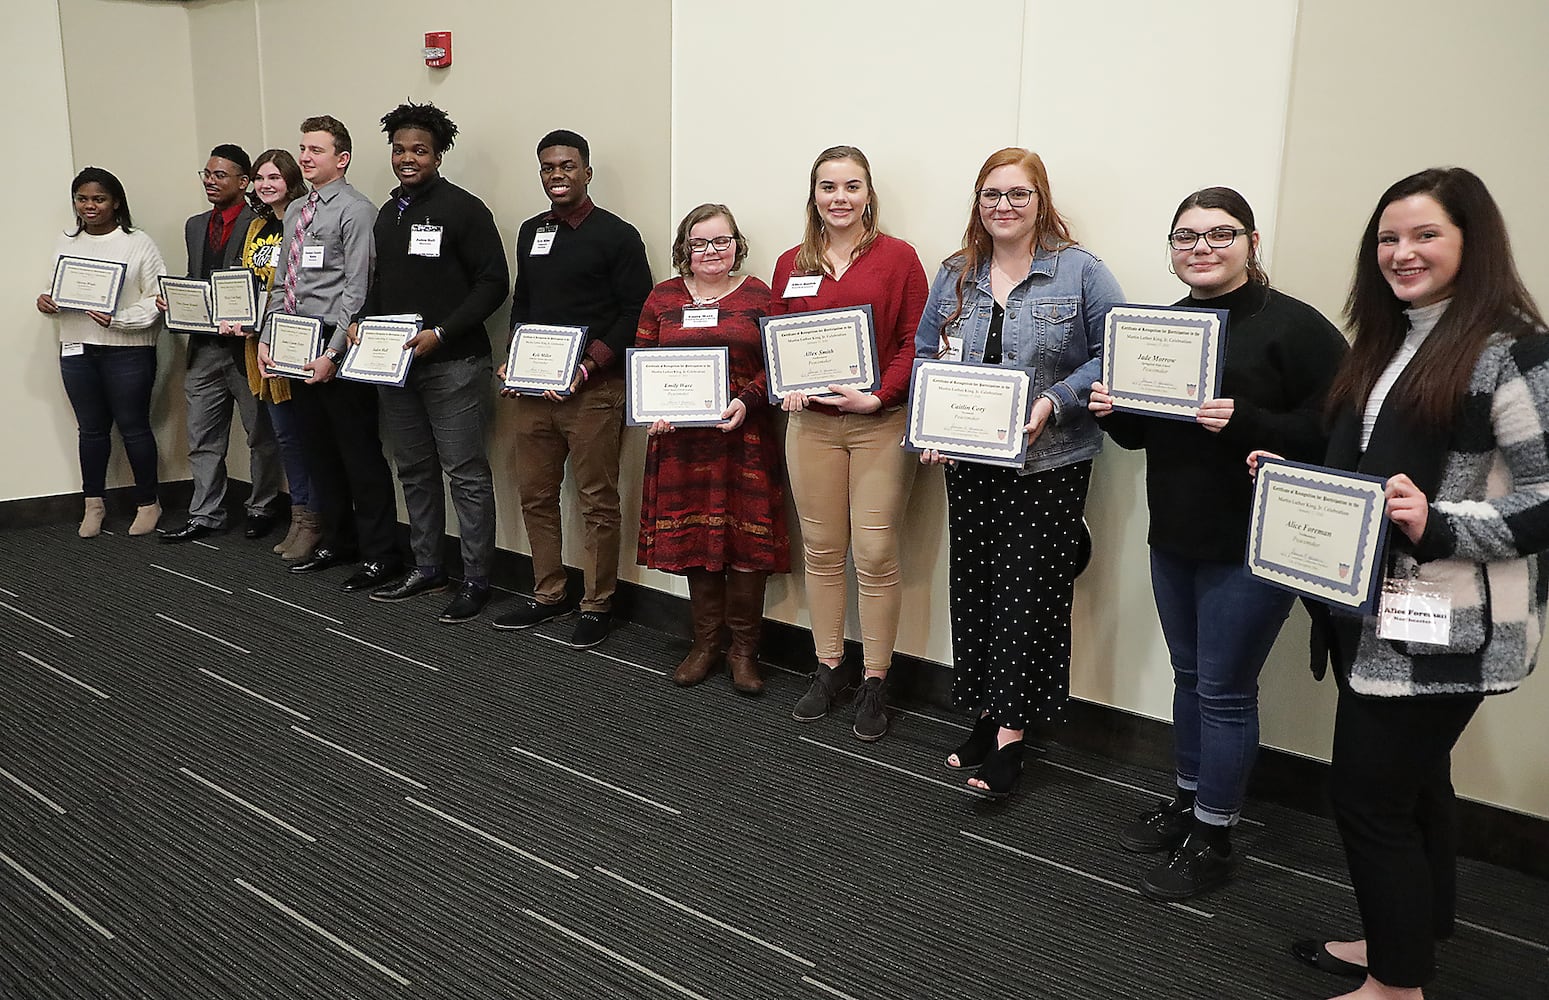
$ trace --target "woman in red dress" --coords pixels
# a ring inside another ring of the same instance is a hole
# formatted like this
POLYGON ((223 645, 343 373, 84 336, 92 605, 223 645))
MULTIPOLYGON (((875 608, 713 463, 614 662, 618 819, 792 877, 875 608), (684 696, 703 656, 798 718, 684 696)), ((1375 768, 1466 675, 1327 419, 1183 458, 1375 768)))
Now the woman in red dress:
POLYGON ((723 630, 730 628, 731 641, 726 657, 737 692, 756 696, 764 690, 757 657, 767 575, 789 572, 789 550, 780 455, 767 393, 758 319, 767 313, 771 289, 757 277, 737 275, 748 248, 727 206, 706 203, 690 211, 678 226, 671 257, 679 275, 654 287, 643 308, 636 340, 637 348, 728 346, 731 402, 717 426, 676 428, 662 419, 649 426, 637 560, 645 567, 687 576, 693 619, 693 646, 672 677, 679 686, 696 685, 721 664, 723 630))

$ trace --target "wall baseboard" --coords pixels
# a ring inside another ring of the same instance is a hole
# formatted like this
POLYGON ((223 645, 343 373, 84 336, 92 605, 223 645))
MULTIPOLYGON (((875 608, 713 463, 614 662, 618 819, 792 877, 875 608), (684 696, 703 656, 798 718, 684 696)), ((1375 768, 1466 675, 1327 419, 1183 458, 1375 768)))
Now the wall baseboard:
MULTIPOLYGON (((1056 732, 1033 734, 1124 762, 1166 771, 1171 770, 1172 737, 1169 723, 1094 702, 1071 699, 1067 724, 1056 732)), ((1460 855, 1549 879, 1549 819, 1460 798, 1460 855)), ((1326 792, 1328 763, 1266 746, 1261 749, 1249 788, 1250 797, 1321 816, 1332 815, 1326 792)), ((690 633, 689 601, 684 597, 620 580, 613 613, 623 620, 638 622, 687 639, 690 633)), ((914 702, 952 713, 950 666, 900 653, 894 659, 893 694, 901 702, 914 702)), ((0 501, 0 526, 18 528, 73 522, 81 515, 80 493, 0 501)), ((760 658, 783 667, 806 671, 815 666, 810 630, 787 623, 765 620, 760 658)), ((503 549, 497 551, 490 576, 499 586, 530 592, 533 580, 530 556, 503 549)), ((163 508, 172 513, 187 502, 193 490, 190 481, 162 484, 163 508)), ((454 576, 460 574, 461 562, 458 538, 444 538, 445 563, 454 576)), ((237 518, 249 484, 232 481, 228 503, 237 518)), ((129 512, 127 488, 109 490, 109 510, 129 512)), ((846 656, 860 660, 861 650, 858 642, 847 641, 846 656)), ((580 572, 569 569, 572 592, 581 591, 580 572)), ((401 545, 407 546, 407 526, 400 524, 401 545)))

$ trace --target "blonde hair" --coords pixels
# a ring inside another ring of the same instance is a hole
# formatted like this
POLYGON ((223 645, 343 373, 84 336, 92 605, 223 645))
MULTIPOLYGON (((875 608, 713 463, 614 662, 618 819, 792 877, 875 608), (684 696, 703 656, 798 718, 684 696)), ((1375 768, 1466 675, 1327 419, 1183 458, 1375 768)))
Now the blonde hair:
POLYGON ((840 145, 826 149, 818 155, 810 170, 805 232, 794 262, 794 270, 798 273, 832 275, 825 253, 828 243, 827 234, 816 205, 815 192, 819 167, 825 163, 844 160, 851 160, 860 167, 867 187, 868 201, 862 212, 863 236, 850 256, 852 260, 863 254, 881 233, 878 221, 878 201, 868 160, 861 150, 854 146, 840 145))

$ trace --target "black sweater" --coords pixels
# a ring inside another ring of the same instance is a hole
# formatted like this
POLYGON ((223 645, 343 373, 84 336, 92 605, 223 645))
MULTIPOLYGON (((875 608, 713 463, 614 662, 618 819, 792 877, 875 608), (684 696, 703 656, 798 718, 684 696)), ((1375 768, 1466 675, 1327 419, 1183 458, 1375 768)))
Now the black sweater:
POLYGON ((653 284, 642 239, 633 225, 595 205, 577 229, 560 222, 549 254, 534 256, 530 253, 538 228, 551 218, 548 211, 527 220, 520 226, 516 246, 517 264, 511 314, 511 328, 524 323, 586 327, 589 331, 586 352, 598 368, 608 367, 634 343, 641 310, 653 284))
POLYGON ((374 226, 376 257, 373 278, 360 316, 420 313, 425 328, 443 328, 443 344, 415 362, 420 365, 455 359, 491 356, 491 345, 483 324, 503 303, 510 276, 502 240, 489 209, 479 198, 438 176, 412 195, 408 205, 400 214, 397 190, 381 209, 374 226), (410 255, 410 235, 414 225, 441 226, 440 256, 410 255))
POLYGON ((1150 516, 1149 544, 1163 552, 1213 562, 1243 561, 1253 492, 1245 461, 1251 450, 1266 449, 1297 461, 1320 462, 1327 442, 1322 410, 1327 390, 1348 346, 1336 328, 1314 308, 1278 291, 1251 282, 1242 288, 1212 300, 1183 299, 1175 305, 1229 309, 1219 397, 1234 400, 1234 412, 1226 427, 1216 434, 1193 422, 1120 413, 1103 418, 1100 424, 1121 447, 1147 451, 1147 497, 1150 516))

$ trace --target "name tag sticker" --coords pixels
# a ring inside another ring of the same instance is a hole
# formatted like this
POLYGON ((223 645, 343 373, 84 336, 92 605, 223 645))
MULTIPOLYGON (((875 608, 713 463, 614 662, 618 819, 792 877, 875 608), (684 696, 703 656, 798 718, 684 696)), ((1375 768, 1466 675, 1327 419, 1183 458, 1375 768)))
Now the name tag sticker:
POLYGON ((1379 610, 1378 636, 1384 639, 1414 643, 1445 646, 1450 643, 1451 598, 1445 590, 1435 585, 1416 580, 1390 580, 1384 583, 1379 610))
POLYGON ((411 255, 429 257, 439 257, 441 253, 441 246, 443 231, 443 227, 438 225, 417 224, 412 226, 408 253, 411 255))
POLYGON ((718 325, 718 307, 711 306, 709 307, 684 307, 682 317, 682 325, 685 329, 704 328, 714 327, 718 325))
POLYGON ((550 224, 540 228, 535 236, 530 252, 530 256, 545 256, 549 254, 555 239, 558 229, 557 225, 550 224))
POLYGON ((84 353, 84 343, 61 343, 60 357, 67 357, 82 356, 84 353))
POLYGON ((944 334, 945 346, 940 356, 940 360, 959 362, 963 360, 964 342, 961 336, 955 337, 944 334))
POLYGON ((791 276, 782 294, 782 298, 809 297, 816 293, 823 279, 823 275, 791 276))
POLYGON ((310 269, 322 268, 324 264, 324 247, 320 245, 304 245, 302 249, 302 267, 310 269))

